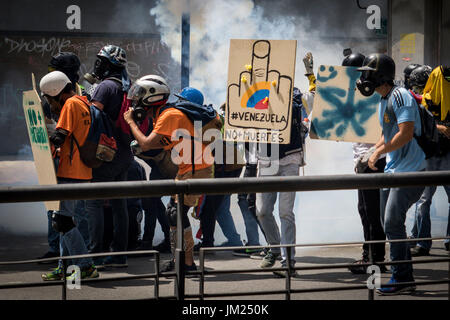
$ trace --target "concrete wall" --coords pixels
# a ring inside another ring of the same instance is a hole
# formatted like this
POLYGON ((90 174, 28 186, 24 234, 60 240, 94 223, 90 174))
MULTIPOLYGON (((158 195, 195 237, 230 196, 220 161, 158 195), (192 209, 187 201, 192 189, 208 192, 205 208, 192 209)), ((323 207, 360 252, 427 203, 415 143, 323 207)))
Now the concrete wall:
POLYGON ((425 0, 392 0, 391 25, 391 29, 392 57, 396 63, 396 80, 402 80, 405 67, 412 63, 423 64, 424 60, 425 8, 425 0))
POLYGON ((450 66, 450 1, 447 0, 443 1, 442 16, 442 25, 441 23, 442 28, 440 33, 441 37, 440 64, 450 66))

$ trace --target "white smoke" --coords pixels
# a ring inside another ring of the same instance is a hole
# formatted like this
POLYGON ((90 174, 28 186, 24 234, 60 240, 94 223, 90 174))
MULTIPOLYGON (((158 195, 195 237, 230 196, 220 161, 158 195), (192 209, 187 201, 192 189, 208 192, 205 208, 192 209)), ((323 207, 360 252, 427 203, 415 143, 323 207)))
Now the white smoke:
MULTIPOLYGON (((333 44, 327 45, 317 42, 302 43, 304 39, 318 37, 319 33, 312 27, 308 18, 288 16, 268 18, 261 7, 255 6, 252 0, 235 0, 223 1, 219 0, 201 1, 184 1, 170 0, 168 1, 160 1, 150 12, 159 27, 162 39, 171 49, 172 59, 181 64, 181 16, 185 11, 190 11, 190 85, 202 91, 205 96, 205 101, 218 107, 226 98, 227 71, 230 39, 277 39, 282 40, 303 39, 298 41, 297 57, 302 58, 309 51, 313 51, 316 61, 331 64, 340 64, 342 48, 333 44)), ((301 59, 297 59, 296 73, 297 77, 295 85, 304 90, 308 89, 307 80, 304 76, 304 67, 301 59)))
MULTIPOLYGON (((181 17, 184 12, 190 12, 190 85, 202 91, 205 97, 205 103, 212 103, 216 108, 225 101, 227 80, 229 47, 230 39, 257 39, 298 40, 295 85, 303 92, 308 89, 308 81, 304 76, 305 71, 302 59, 309 50, 314 54, 315 72, 320 64, 333 65, 341 65, 343 49, 351 46, 358 51, 367 54, 384 50, 377 41, 354 41, 355 38, 362 38, 367 35, 366 31, 354 27, 350 36, 354 38, 352 41, 330 39, 333 30, 326 30, 318 20, 305 14, 299 16, 297 12, 291 15, 267 12, 251 0, 189 0, 165 0, 158 3, 149 13, 154 17, 163 41, 170 47, 173 60, 181 64, 181 17)), ((297 242, 355 241, 363 239, 361 222, 357 209, 357 190, 348 191, 331 191, 298 193, 295 208, 297 227, 297 242)), ((312 140, 307 139, 307 153, 305 175, 316 175, 353 174, 353 157, 351 143, 312 140)), ((238 232, 245 238, 245 230, 239 209, 233 195, 231 209, 238 232)), ((225 240, 222 234, 219 230, 216 234, 216 244, 225 240)), ((301 5, 301 3, 292 1, 292 5, 301 5)))

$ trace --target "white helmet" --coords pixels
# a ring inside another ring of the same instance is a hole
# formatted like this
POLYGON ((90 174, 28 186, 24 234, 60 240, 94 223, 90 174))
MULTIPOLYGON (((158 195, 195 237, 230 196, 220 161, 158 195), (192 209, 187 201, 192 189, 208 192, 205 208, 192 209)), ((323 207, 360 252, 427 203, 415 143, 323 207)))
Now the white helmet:
POLYGON ((40 89, 43 94, 53 97, 58 96, 61 92, 66 86, 67 84, 71 84, 70 80, 63 72, 59 71, 54 71, 49 73, 42 78, 40 82, 40 89))
POLYGON ((146 106, 158 106, 164 104, 168 100, 170 93, 170 89, 165 79, 159 76, 155 75, 146 75, 135 81, 131 87, 128 92, 128 99, 135 101, 146 106))

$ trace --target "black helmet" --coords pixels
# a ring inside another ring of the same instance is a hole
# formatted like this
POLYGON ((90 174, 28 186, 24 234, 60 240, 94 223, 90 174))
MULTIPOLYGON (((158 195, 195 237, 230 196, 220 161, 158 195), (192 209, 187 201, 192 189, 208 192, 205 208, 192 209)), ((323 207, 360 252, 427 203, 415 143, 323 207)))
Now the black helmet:
POLYGON ((53 56, 48 66, 49 72, 54 71, 60 71, 66 74, 73 83, 78 82, 79 78, 78 72, 81 64, 79 59, 77 55, 71 52, 60 52, 53 56))
POLYGON ((376 88, 384 84, 384 83, 393 84, 395 76, 395 63, 392 58, 384 54, 372 54, 365 58, 365 59, 362 67, 358 68, 358 71, 362 71, 361 79, 357 81, 357 86, 361 93, 366 96, 371 96, 374 92, 376 88))
POLYGON ((94 70, 93 75, 97 78, 101 80, 109 77, 113 77, 122 78, 122 75, 126 69, 127 59, 125 50, 115 45, 107 45, 102 47, 97 55, 97 58, 94 65, 94 70))
POLYGON ((405 88, 407 89, 411 89, 411 85, 409 83, 410 76, 413 70, 421 66, 418 64, 410 64, 404 69, 403 74, 404 72, 404 80, 405 88))
POLYGON ((359 53, 353 53, 351 54, 346 56, 342 63, 342 66, 361 67, 363 66, 363 63, 365 59, 365 57, 363 54, 359 53))
POLYGON ((431 67, 427 65, 423 65, 414 69, 411 73, 409 77, 409 85, 412 87, 416 86, 419 87, 424 88, 429 77, 432 71, 431 67))
POLYGON ((411 64, 409 65, 405 68, 403 72, 405 76, 409 77, 413 70, 417 69, 416 68, 420 67, 420 64, 411 64))

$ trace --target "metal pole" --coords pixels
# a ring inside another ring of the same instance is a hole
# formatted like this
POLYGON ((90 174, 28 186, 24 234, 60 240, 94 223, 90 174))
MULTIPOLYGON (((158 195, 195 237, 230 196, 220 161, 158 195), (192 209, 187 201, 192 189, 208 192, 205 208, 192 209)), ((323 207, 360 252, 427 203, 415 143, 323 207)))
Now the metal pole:
POLYGON ((204 301, 204 283, 205 277, 204 270, 205 272, 204 266, 204 259, 205 255, 203 250, 201 248, 200 250, 199 256, 200 262, 200 268, 201 272, 200 279, 200 286, 199 290, 200 296, 200 300, 204 301))
POLYGON ((185 258, 184 245, 183 241, 184 231, 182 221, 183 212, 184 196, 183 194, 178 194, 177 205, 177 223, 176 246, 175 261, 176 273, 175 290, 175 294, 178 300, 184 300, 185 292, 185 267, 184 269, 185 262, 185 258))
POLYGON ((160 259, 159 252, 155 254, 155 271, 156 275, 155 280, 155 284, 154 293, 155 299, 159 299, 159 283, 160 285, 159 279, 159 275, 160 271, 159 267, 160 263, 160 259))
MULTIPOLYGON (((189 78, 190 56, 190 12, 185 12, 182 16, 182 27, 181 25, 182 33, 182 37, 181 42, 182 40, 181 57, 181 88, 189 87, 189 78)), ((189 7, 189 2, 188 5, 189 7)))
MULTIPOLYGON (((372 265, 374 264, 373 251, 373 245, 371 242, 369 245, 369 261, 372 265)), ((368 298, 370 300, 374 300, 374 293, 375 289, 373 288, 374 289, 369 289, 368 298)), ((369 228, 369 240, 373 240, 372 231, 372 225, 370 225, 369 228)))
POLYGON ((66 272, 66 260, 64 259, 62 259, 63 276, 62 293, 62 300, 67 300, 67 289, 66 272))
POLYGON ((290 300, 291 298, 291 280, 290 276, 291 272, 291 252, 290 248, 292 247, 285 247, 285 248, 287 255, 287 262, 286 287, 287 292, 286 293, 286 300, 290 300))

